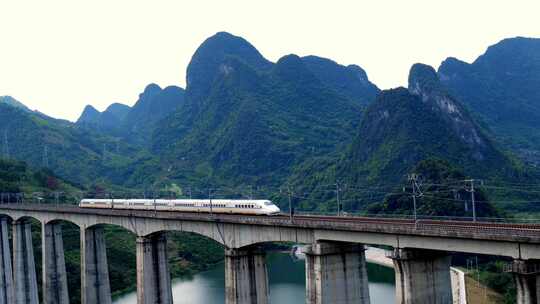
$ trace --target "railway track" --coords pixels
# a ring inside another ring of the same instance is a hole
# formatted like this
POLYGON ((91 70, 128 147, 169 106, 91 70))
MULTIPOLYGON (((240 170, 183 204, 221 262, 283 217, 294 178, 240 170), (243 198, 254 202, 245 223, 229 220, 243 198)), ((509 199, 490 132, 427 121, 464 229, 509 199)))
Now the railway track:
MULTIPOLYGON (((531 236, 540 237, 540 224, 522 223, 478 222, 467 221, 422 219, 415 221, 413 219, 374 217, 325 215, 294 215, 293 224, 300 226, 315 226, 319 224, 325 224, 329 226, 368 229, 375 227, 386 227, 392 229, 426 232, 440 231, 446 233, 450 232, 494 234, 499 235, 531 236)), ((282 225, 291 223, 289 214, 283 214, 271 216, 227 214, 217 214, 211 215, 207 213, 171 212, 163 211, 139 210, 132 212, 124 210, 94 209, 90 210, 71 205, 19 204, 0 205, 9 209, 36 209, 52 211, 97 214, 109 214, 112 210, 120 215, 141 216, 151 213, 156 216, 168 219, 190 220, 199 219, 221 221, 260 223, 282 225)))

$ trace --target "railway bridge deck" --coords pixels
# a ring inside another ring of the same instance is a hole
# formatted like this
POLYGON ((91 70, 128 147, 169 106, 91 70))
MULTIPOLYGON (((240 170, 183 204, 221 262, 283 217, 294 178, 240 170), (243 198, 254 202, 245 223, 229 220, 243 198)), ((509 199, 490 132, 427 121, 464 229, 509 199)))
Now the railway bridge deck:
MULTIPOLYGON (((530 224, 421 220, 333 216, 296 216, 292 219, 285 215, 269 216, 252 216, 225 214, 187 213, 140 210, 88 209, 77 206, 46 204, 0 204, 0 237, 2 261, 12 261, 8 242, 8 226, 13 225, 13 280, 8 277, 0 278, 0 304, 2 294, 16 297, 37 298, 32 289, 35 279, 35 269, 32 277, 33 257, 30 253, 32 247, 27 219, 34 218, 43 225, 43 275, 45 303, 66 303, 67 288, 60 221, 69 221, 81 228, 82 303, 110 303, 106 250, 102 228, 105 224, 121 226, 137 235, 138 303, 172 303, 165 245, 167 231, 179 231, 196 233, 214 240, 225 247, 226 303, 268 303, 268 289, 265 258, 258 245, 269 242, 291 242, 309 244, 306 254, 306 303, 369 303, 363 244, 382 245, 394 248, 392 256, 396 271, 396 290, 399 303, 452 303, 449 278, 450 254, 456 252, 501 256, 513 258, 516 266, 511 268, 518 284, 518 303, 537 303, 536 284, 538 274, 520 270, 537 268, 540 257, 540 225, 530 224)), ((0 267, 9 270, 10 265, 5 262, 0 267)))

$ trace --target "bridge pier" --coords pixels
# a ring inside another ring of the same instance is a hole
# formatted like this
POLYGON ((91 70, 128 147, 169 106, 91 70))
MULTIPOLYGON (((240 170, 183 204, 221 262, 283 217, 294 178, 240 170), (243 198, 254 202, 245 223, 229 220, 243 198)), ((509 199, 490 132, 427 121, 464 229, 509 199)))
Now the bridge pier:
POLYGON ((8 218, 2 217, 0 220, 0 304, 10 304, 14 303, 14 295, 13 274, 12 267, 11 252, 9 242, 9 235, 8 231, 9 227, 8 222, 8 218))
POLYGON ((18 304, 38 304, 38 292, 34 254, 32 240, 31 223, 23 220, 13 223, 13 247, 14 273, 15 303, 18 304))
POLYGON ((304 252, 306 256, 306 304, 363 304, 370 303, 368 280, 365 256, 365 249, 363 245, 358 244, 323 242, 319 242, 305 248, 304 252))
POLYGON ((42 224, 42 234, 43 280, 43 300, 44 304, 69 304, 67 277, 65 264, 64 249, 62 235, 62 227, 60 223, 42 224))
POLYGON ((269 304, 269 294, 267 270, 265 253, 259 249, 254 247, 250 247, 242 249, 225 249, 225 282, 226 304, 269 304))
POLYGON ((516 283, 517 294, 516 301, 517 304, 536 304, 540 303, 540 261, 536 260, 514 260, 509 271, 513 273, 515 283, 516 283))
POLYGON ((172 290, 166 250, 166 237, 163 233, 144 237, 137 237, 137 304, 172 304, 172 290))
POLYGON ((112 304, 106 250, 106 245, 103 228, 99 226, 85 229, 81 227, 81 290, 82 304, 92 304, 96 303, 103 304, 112 304))
POLYGON ((430 250, 407 249, 395 248, 391 257, 393 259, 396 279, 396 303, 401 304, 452 304, 452 293, 450 273, 450 266, 451 258, 449 253, 430 250))

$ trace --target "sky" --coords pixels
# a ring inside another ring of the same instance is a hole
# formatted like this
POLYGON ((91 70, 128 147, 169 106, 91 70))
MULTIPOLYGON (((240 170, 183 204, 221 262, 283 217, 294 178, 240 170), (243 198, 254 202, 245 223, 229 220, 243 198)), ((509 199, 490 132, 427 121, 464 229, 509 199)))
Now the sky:
POLYGON ((356 0, 352 1, 338 0, 273 0, 269 1, 245 0, 212 1, 206 0, 179 1, 155 0, 84 0, 0 0, 0 95, 11 95, 31 108, 55 117, 76 121, 85 105, 91 104, 101 111, 115 101, 132 106, 147 84, 156 83, 163 87, 170 85, 185 86, 185 71, 193 53, 204 40, 219 31, 226 31, 249 40, 265 57, 274 62, 286 54, 315 55, 330 58, 341 64, 357 64, 365 69, 371 81, 383 89, 406 85, 408 71, 411 65, 419 61, 437 67, 449 55, 471 63, 491 45, 505 38, 519 36, 540 38, 540 0, 491 1, 477 0, 356 0))

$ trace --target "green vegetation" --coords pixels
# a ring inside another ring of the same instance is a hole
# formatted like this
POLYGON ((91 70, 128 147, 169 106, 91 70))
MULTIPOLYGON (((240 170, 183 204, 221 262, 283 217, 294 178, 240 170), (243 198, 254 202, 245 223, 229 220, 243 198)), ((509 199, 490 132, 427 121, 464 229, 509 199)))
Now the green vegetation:
MULTIPOLYGON (((247 40, 220 32, 204 42, 193 56, 187 71, 188 88, 148 86, 133 108, 113 103, 103 114, 88 106, 77 124, 51 118, 38 112, 33 112, 12 98, 0 98, 0 152, 27 163, 0 159, 0 192, 48 193, 63 192, 62 200, 74 202, 73 193, 82 189, 93 195, 105 195, 110 191, 166 192, 170 195, 187 196, 192 186, 194 197, 205 197, 209 188, 228 188, 216 194, 222 197, 242 197, 248 185, 253 186, 261 197, 270 198, 286 209, 289 187, 293 193, 290 197, 296 209, 304 211, 337 212, 337 188, 345 212, 411 215, 411 190, 406 175, 415 171, 421 178, 418 214, 429 216, 471 216, 471 207, 463 180, 471 177, 484 179, 488 182, 539 183, 538 170, 522 162, 498 144, 503 143, 531 161, 540 159, 539 112, 536 103, 539 97, 538 39, 509 39, 491 48, 471 66, 450 58, 439 68, 440 79, 431 67, 416 63, 411 70, 408 87, 380 92, 359 66, 343 66, 324 58, 287 55, 275 63, 267 61, 247 40)), ((170 234, 169 250, 172 276, 189 275, 221 260, 223 252, 215 242, 194 235, 170 234)), ((106 227, 111 283, 115 296, 135 287, 135 237, 119 228, 106 227)), ((479 217, 505 217, 516 211, 528 214, 538 209, 534 194, 493 188, 489 192, 480 187, 475 194, 479 217), (506 204, 490 204, 502 197, 506 204), (517 204, 518 199, 528 203, 517 204)), ((66 260, 73 303, 78 303, 79 265, 78 228, 65 225, 66 260)), ((496 290, 501 290, 509 277, 490 275, 499 265, 486 264, 480 278, 496 290)), ((41 195, 32 195, 33 199, 55 200, 41 195)), ((40 243, 36 241, 36 259, 40 256, 40 243)))
POLYGON ((518 153, 524 158, 535 164, 540 163, 540 109, 537 104, 540 99, 540 39, 518 37, 509 39, 505 39, 496 44, 489 47, 485 53, 479 57, 471 64, 452 58, 446 59, 439 68, 439 73, 443 82, 450 90, 452 94, 464 102, 475 114, 478 118, 483 120, 496 136, 498 140, 518 153))
POLYGON ((327 154, 351 140, 361 114, 360 105, 330 90, 309 71, 299 57, 291 55, 283 58, 268 72, 257 71, 236 58, 227 58, 225 64, 228 72, 217 76, 207 99, 197 104, 197 111, 193 112, 193 107, 187 107, 166 119, 155 133, 153 149, 161 158, 163 169, 170 172, 165 177, 182 184, 193 178, 216 184, 231 186, 242 184, 277 185, 285 179, 292 167, 308 158, 327 154))
MULTIPOLYGON (((417 199, 417 212, 419 216, 472 217, 472 204, 470 200, 471 194, 463 187, 466 176, 459 170, 448 162, 443 160, 433 159, 427 159, 419 163, 413 170, 420 177, 418 191, 422 193, 417 199)), ((412 215, 413 204, 411 184, 407 182, 395 190, 395 194, 387 195, 383 202, 371 204, 367 208, 368 214, 385 214, 412 215), (402 189, 406 191, 399 191, 402 189)), ((491 218, 500 217, 501 213, 488 201, 488 197, 482 189, 475 190, 476 208, 476 216, 491 218)))
MULTIPOLYGON (((45 169, 34 170, 29 168, 26 163, 14 160, 0 158, 0 193, 6 193, 5 200, 8 201, 7 193, 24 193, 28 194, 37 193, 44 193, 57 192, 70 193, 76 190, 75 186, 66 182, 52 172, 51 170, 45 169)), ((15 202, 17 198, 11 195, 8 199, 15 202)))
POLYGON ((130 163, 136 159, 145 155, 145 151, 130 145, 116 138, 105 135, 81 128, 65 121, 53 119, 37 112, 29 112, 4 104, 0 102, 0 132, 2 140, 2 153, 21 160, 36 168, 43 167, 51 168, 58 176, 79 184, 89 184, 95 181, 103 181, 110 183, 122 184, 127 173, 130 169, 130 163))

